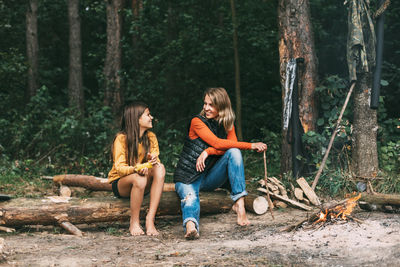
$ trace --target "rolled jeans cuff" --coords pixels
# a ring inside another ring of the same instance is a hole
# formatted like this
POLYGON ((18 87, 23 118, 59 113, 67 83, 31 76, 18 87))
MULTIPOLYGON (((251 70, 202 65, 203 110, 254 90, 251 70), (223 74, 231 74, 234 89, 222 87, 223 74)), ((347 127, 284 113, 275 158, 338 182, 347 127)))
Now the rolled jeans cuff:
POLYGON ((186 218, 183 222, 183 227, 185 230, 186 232, 186 223, 189 221, 191 221, 195 223, 195 226, 198 232, 199 232, 199 225, 197 220, 193 217, 190 217, 186 218))
POLYGON ((231 199, 235 202, 242 197, 248 195, 248 192, 245 190, 240 193, 236 194, 235 195, 231 194, 231 199))

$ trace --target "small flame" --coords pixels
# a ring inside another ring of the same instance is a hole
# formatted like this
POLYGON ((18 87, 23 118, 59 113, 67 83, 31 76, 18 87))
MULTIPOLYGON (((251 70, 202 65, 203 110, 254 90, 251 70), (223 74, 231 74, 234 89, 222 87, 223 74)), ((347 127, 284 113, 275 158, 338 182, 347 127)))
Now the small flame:
POLYGON ((361 198, 361 192, 360 194, 351 198, 347 200, 344 204, 338 205, 331 209, 325 209, 325 211, 321 211, 319 215, 319 219, 314 222, 313 224, 317 224, 318 223, 327 221, 327 219, 332 219, 339 218, 339 217, 344 220, 346 220, 346 216, 349 216, 352 212, 354 208, 357 204, 357 200, 361 198))

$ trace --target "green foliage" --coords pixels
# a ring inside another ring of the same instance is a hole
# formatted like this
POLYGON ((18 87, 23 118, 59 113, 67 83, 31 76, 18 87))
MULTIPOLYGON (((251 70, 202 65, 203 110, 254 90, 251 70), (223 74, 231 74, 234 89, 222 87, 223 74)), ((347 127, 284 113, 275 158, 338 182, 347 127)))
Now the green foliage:
MULTIPOLYGON (((317 120, 318 132, 310 131, 304 134, 302 139, 309 156, 308 163, 311 164, 314 169, 318 169, 321 163, 331 137, 336 126, 340 111, 344 103, 345 98, 348 89, 344 80, 335 75, 326 77, 319 87, 316 90, 317 96, 319 100, 319 107, 320 114, 318 120, 317 120)), ((342 120, 329 157, 326 163, 325 168, 335 172, 338 169, 343 171, 348 168, 348 160, 351 147, 351 120, 352 112, 349 106, 344 113, 342 120)))
POLYGON ((12 159, 31 160, 33 165, 43 165, 44 169, 48 174, 71 173, 89 173, 104 176, 110 166, 108 154, 111 141, 113 120, 109 108, 94 102, 88 105, 88 115, 83 118, 77 115, 74 110, 57 108, 52 106, 52 99, 47 88, 43 86, 26 106, 24 113, 9 112, 15 116, 0 119, 0 140, 5 156, 12 159))
POLYGON ((389 172, 400 174, 400 141, 399 139, 396 143, 391 141, 384 145, 380 147, 379 156, 380 154, 380 165, 383 170, 389 172))
MULTIPOLYGON (((36 182, 35 177, 41 174, 49 175, 63 173, 85 173, 105 177, 110 168, 109 149, 116 130, 113 115, 107 107, 103 107, 103 71, 106 47, 106 1, 80 1, 83 75, 86 113, 81 116, 68 107, 67 85, 69 60, 67 2, 63 0, 40 0, 38 12, 39 48, 39 83, 41 88, 36 96, 29 100, 25 97, 27 72, 25 33, 25 16, 27 3, 0 0, 0 150, 0 180, 10 185, 12 181, 36 182)), ((235 108, 233 47, 232 42, 232 19, 229 1, 166 1, 143 1, 143 8, 135 18, 129 3, 121 12, 123 16, 122 51, 123 55, 121 75, 124 101, 141 100, 147 102, 157 121, 154 128, 160 144, 161 159, 167 168, 167 181, 171 180, 190 118, 201 110, 203 89, 210 86, 226 87, 235 108)), ((236 9, 241 77, 243 139, 265 141, 269 147, 267 153, 268 171, 272 176, 280 173, 281 90, 279 73, 277 1, 236 1, 236 9)), ((317 170, 333 130, 348 87, 343 77, 347 75, 345 48, 347 31, 347 14, 342 2, 310 1, 320 77, 325 77, 317 91, 320 111, 316 132, 308 132, 303 138, 312 167, 317 170)), ((400 79, 399 70, 400 41, 397 36, 400 1, 393 1, 386 13, 384 60, 380 108, 378 112, 379 126, 378 146, 380 166, 394 184, 399 171, 398 150, 399 128, 397 100, 399 96, 400 79)), ((350 185, 345 178, 348 167, 351 116, 351 108, 347 108, 320 184, 321 188, 328 188, 333 194, 350 185)), ((263 176, 262 155, 245 150, 246 175, 258 179, 263 176)), ((381 187, 393 190, 397 187, 381 187)))

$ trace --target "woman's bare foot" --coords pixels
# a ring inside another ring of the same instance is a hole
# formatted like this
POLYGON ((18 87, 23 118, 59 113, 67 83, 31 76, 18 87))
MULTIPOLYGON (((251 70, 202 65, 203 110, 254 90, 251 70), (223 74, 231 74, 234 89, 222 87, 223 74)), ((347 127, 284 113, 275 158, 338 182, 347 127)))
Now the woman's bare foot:
POLYGON ((156 229, 154 223, 154 218, 146 218, 146 234, 149 236, 155 236, 159 235, 159 233, 156 229))
POLYGON ((191 221, 188 221, 186 224, 186 231, 185 238, 188 240, 192 240, 197 239, 199 238, 199 234, 195 226, 195 223, 191 221))
POLYGON ((243 197, 241 198, 235 202, 236 203, 232 206, 232 210, 237 213, 237 224, 241 226, 246 226, 250 224, 250 222, 247 217, 244 204, 244 199, 243 197))
POLYGON ((136 223, 132 223, 134 224, 131 224, 129 230, 132 236, 135 236, 144 235, 144 232, 140 225, 141 224, 136 223))

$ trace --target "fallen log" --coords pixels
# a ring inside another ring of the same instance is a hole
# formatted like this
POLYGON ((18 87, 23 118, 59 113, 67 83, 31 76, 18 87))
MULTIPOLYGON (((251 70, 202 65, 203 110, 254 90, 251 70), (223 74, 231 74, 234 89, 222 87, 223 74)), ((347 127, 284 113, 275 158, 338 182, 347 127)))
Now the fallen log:
POLYGON ((360 200, 360 201, 364 201, 372 204, 387 205, 391 205, 400 206, 400 195, 390 194, 384 194, 376 193, 372 194, 366 193, 362 193, 360 200))
MULTIPOLYGON (((88 175, 72 174, 64 174, 60 175, 57 175, 51 178, 55 184, 60 184, 68 186, 72 186, 81 187, 94 191, 112 191, 112 185, 108 181, 108 179, 88 175)), ((163 188, 163 192, 175 191, 175 183, 165 183, 163 188)))
MULTIPOLYGON (((72 224, 123 221, 129 220, 130 214, 130 204, 128 199, 121 199, 110 197, 84 199, 59 197, 39 199, 17 198, 9 201, 0 203, 0 225, 5 226, 40 225, 59 225, 63 222, 68 222, 72 224)), ((200 202, 202 214, 213 214, 230 211, 232 207, 233 202, 225 191, 219 192, 200 192, 200 202)), ((157 215, 175 215, 180 214, 180 200, 175 192, 165 192, 162 195, 157 215)), ((258 196, 252 195, 248 195, 246 202, 246 208, 252 209, 247 205, 258 201, 257 206, 261 203, 258 196)), ((149 202, 149 197, 145 196, 141 210, 141 216, 145 217, 149 202)), ((263 207, 264 213, 268 208, 263 207)))
POLYGON ((109 182, 108 184, 108 179, 87 175, 69 174, 64 174, 60 175, 57 175, 53 177, 53 182, 56 183, 69 186, 74 186, 81 187, 95 191, 112 191, 112 186, 109 182))

